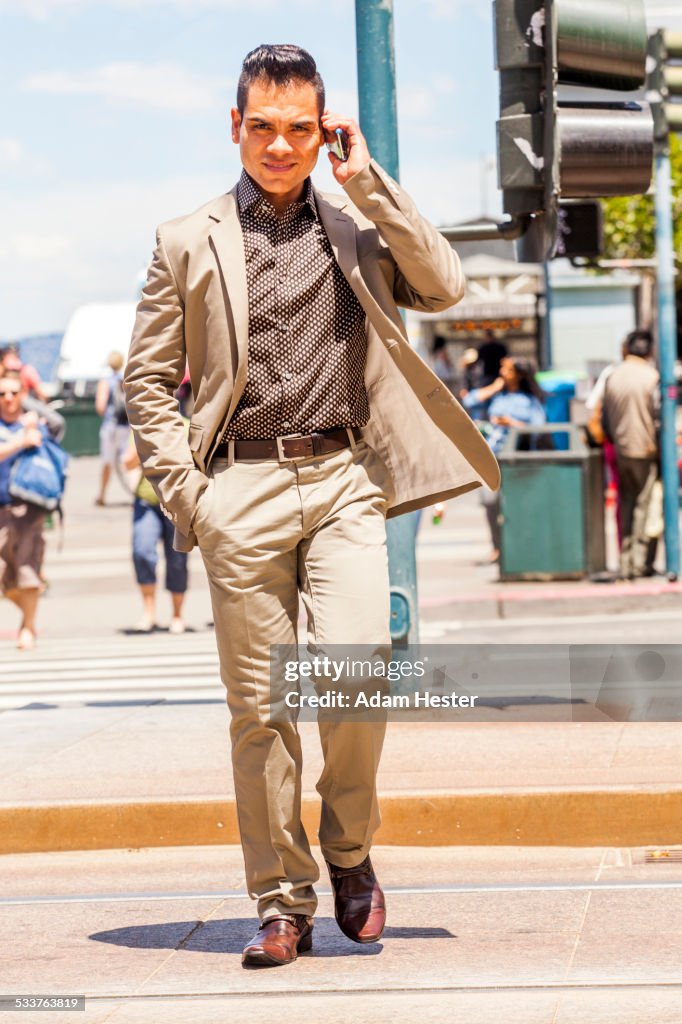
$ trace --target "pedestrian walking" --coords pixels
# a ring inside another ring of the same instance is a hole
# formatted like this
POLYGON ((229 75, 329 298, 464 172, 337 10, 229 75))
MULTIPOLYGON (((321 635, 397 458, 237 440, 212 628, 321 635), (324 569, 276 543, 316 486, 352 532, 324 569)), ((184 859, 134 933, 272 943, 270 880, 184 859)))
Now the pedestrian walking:
MULTIPOLYGON (((162 514, 159 499, 141 471, 134 489, 132 527, 132 551, 135 574, 143 605, 143 616, 135 628, 136 633, 150 633, 158 629, 156 609, 157 575, 159 556, 159 546, 163 547, 165 562, 165 587, 171 598, 171 617, 168 633, 175 635, 185 633, 183 607, 188 584, 187 552, 175 551, 173 546, 174 528, 169 519, 162 514)), ((127 455, 124 462, 125 469, 131 472, 140 467, 139 457, 134 447, 127 455)))
MULTIPOLYGON (((143 615, 133 631, 137 633, 150 633, 160 628, 157 622, 156 603, 159 548, 163 548, 165 563, 165 588, 171 598, 171 618, 168 632, 176 636, 185 632, 183 613, 184 600, 188 587, 188 556, 186 552, 176 550, 173 546, 174 528, 168 517, 162 513, 159 498, 142 471, 139 455, 131 443, 123 463, 124 468, 131 478, 137 477, 131 485, 134 496, 132 520, 132 552, 134 569, 143 607, 143 615)), ((190 421, 183 417, 187 430, 190 421)))
POLYGON ((433 370, 438 377, 446 386, 448 390, 453 391, 457 375, 455 367, 449 355, 447 339, 441 336, 436 336, 433 341, 431 352, 431 365, 433 370))
POLYGON ((41 572, 44 553, 43 527, 45 512, 33 504, 14 499, 10 493, 10 476, 13 464, 23 451, 40 445, 48 429, 40 425, 35 412, 24 412, 22 406, 26 393, 18 371, 4 371, 0 377, 0 585, 3 595, 16 605, 21 614, 17 643, 18 649, 25 650, 34 648, 36 640, 36 616, 42 585, 41 572))
POLYGON ((63 439, 66 428, 65 418, 51 406, 37 370, 29 364, 23 363, 14 348, 10 347, 4 350, 0 356, 1 367, 11 374, 18 373, 21 381, 23 391, 22 406, 24 412, 36 412, 39 422, 44 422, 49 431, 50 436, 59 442, 63 439))
POLYGON ((619 485, 622 535, 620 559, 620 576, 625 579, 652 575, 654 571, 655 546, 647 532, 647 521, 650 504, 659 474, 659 426, 660 406, 659 375, 652 363, 653 339, 650 331, 638 330, 629 334, 625 340, 626 357, 608 376, 605 382, 602 404, 602 421, 605 435, 614 444, 619 485))
MULTIPOLYGON (((532 360, 506 356, 501 360, 499 377, 491 383, 464 394, 462 400, 465 408, 470 411, 487 406, 487 416, 492 429, 488 436, 488 442, 495 455, 500 453, 511 428, 538 425, 546 423, 546 416, 542 401, 542 392, 535 378, 535 365, 532 360)), ((488 560, 492 564, 499 561, 501 544, 499 492, 485 486, 480 494, 485 510, 492 542, 492 550, 488 560)), ((532 436, 528 445, 533 446, 532 436)))
MULTIPOLYGON (((605 435, 603 427, 603 403, 606 381, 618 364, 613 362, 604 367, 596 381, 586 400, 585 407, 590 416, 586 425, 589 443, 593 446, 598 446, 602 448, 607 479, 607 486, 615 498, 615 513, 618 549, 622 548, 622 521, 616 450, 611 440, 605 435)), ((623 359, 627 356, 626 343, 623 342, 621 355, 623 359)))
POLYGON ((485 386, 491 384, 499 378, 502 360, 509 354, 505 343, 497 339, 493 331, 489 329, 485 331, 484 340, 478 350, 481 378, 481 385, 485 386))
MULTIPOLYGON (((135 323, 125 383, 130 421, 145 471, 176 529, 176 546, 186 551, 198 542, 209 579, 221 669, 231 716, 232 760, 248 891, 258 902, 260 928, 242 952, 245 966, 287 964, 311 946, 318 872, 301 820, 301 749, 294 709, 275 718, 272 703, 284 705, 283 692, 271 692, 271 645, 296 645, 299 591, 307 611, 309 644, 317 651, 331 644, 359 644, 384 656, 390 651, 388 566, 384 517, 417 509, 486 483, 494 489, 499 475, 492 453, 455 399, 410 346, 396 304, 431 312, 446 309, 462 297, 464 284, 458 258, 439 232, 421 217, 409 196, 372 159, 355 120, 326 111, 322 79, 310 54, 295 45, 262 45, 243 61, 232 118, 232 140, 239 145, 243 171, 234 189, 188 216, 162 225, 135 323), (344 195, 321 194, 309 181, 321 146, 336 139, 330 167, 344 195), (188 440, 173 397, 188 359, 195 402, 188 440)), ((368 853, 379 818, 375 779, 386 725, 342 717, 319 722, 325 765, 317 787, 322 799, 319 839, 334 891, 336 920, 347 937, 361 943, 377 941, 384 927, 386 905, 368 853)))
MULTIPOLYGON (((459 398, 463 401, 471 391, 482 387, 482 369, 478 357, 478 351, 472 347, 465 350, 458 364, 461 377, 461 386, 459 390, 459 398)), ((475 404, 471 401, 467 407, 468 413, 474 421, 483 421, 487 420, 488 402, 484 401, 475 404)))
POLYGON ((120 469, 126 456, 130 433, 122 385, 124 358, 120 352, 114 351, 109 354, 107 361, 110 372, 106 377, 99 381, 95 398, 96 413, 103 418, 100 429, 100 447, 101 471, 99 493, 94 503, 98 506, 104 506, 106 502, 106 494, 113 469, 120 469))
POLYGON ((19 373, 26 399, 34 399, 41 403, 48 403, 48 397, 38 372, 32 365, 23 362, 14 346, 9 346, 2 351, 0 356, 3 368, 11 372, 15 371, 19 373))

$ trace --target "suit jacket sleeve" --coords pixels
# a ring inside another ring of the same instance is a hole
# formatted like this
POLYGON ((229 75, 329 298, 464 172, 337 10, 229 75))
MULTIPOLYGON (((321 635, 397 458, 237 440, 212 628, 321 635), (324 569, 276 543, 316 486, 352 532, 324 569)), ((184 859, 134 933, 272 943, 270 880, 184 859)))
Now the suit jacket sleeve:
POLYGON ((420 215, 413 201, 401 187, 372 159, 366 167, 355 174, 344 186, 345 192, 363 215, 373 223, 390 251, 396 266, 394 297, 397 304, 407 308, 430 312, 445 310, 460 300, 464 294, 465 282, 459 258, 450 245, 434 227, 420 215))
POLYGON ((157 244, 137 312, 124 380, 128 417, 144 472, 171 520, 181 533, 188 535, 199 496, 208 485, 208 478, 195 467, 187 439, 187 433, 174 396, 184 376, 186 363, 183 298, 159 229, 157 233, 157 244))

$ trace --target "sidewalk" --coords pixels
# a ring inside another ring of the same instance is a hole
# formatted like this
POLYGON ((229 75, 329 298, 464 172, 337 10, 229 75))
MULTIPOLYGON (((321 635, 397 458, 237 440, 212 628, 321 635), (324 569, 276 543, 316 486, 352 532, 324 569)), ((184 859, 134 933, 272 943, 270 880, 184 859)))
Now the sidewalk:
MULTIPOLYGON (((500 722, 390 723, 378 779, 383 821, 377 842, 394 845, 547 845, 572 846, 682 844, 682 748, 680 723, 564 722, 513 723, 500 722)), ((100 706, 29 707, 0 715, 0 768, 3 778, 3 799, 0 805, 0 853, 37 851, 235 843, 239 841, 230 767, 227 712, 220 702, 146 702, 138 701, 101 702, 100 706)), ((316 724, 300 723, 303 747, 303 816, 311 841, 315 841, 320 805, 314 787, 322 767, 316 724)))

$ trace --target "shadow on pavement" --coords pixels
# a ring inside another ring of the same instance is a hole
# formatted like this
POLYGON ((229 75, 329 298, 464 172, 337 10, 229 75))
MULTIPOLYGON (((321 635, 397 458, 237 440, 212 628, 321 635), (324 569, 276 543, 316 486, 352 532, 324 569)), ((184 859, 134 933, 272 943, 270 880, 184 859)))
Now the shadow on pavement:
MULTIPOLYGON (((91 940, 130 948, 187 950, 193 952, 208 952, 240 954, 245 944, 252 938, 257 926, 256 920, 251 917, 203 922, 198 920, 150 925, 132 926, 94 933, 89 936, 91 940)), ((314 954, 322 957, 353 956, 369 956, 378 954, 384 948, 380 942, 361 946, 346 939, 339 931, 335 921, 331 918, 316 918, 314 934, 314 954)), ((446 929, 429 927, 388 927, 383 937, 396 939, 457 938, 446 929)))

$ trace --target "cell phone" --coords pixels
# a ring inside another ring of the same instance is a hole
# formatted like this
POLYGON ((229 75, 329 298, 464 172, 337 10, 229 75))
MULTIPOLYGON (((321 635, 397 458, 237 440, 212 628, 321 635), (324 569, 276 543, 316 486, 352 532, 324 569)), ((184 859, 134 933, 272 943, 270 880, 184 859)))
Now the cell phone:
POLYGON ((337 128, 332 131, 328 131, 325 133, 327 149, 337 157, 340 161, 344 162, 348 160, 350 152, 350 144, 348 135, 346 131, 340 128, 337 128), (328 141, 328 135, 333 135, 333 141, 328 141))

